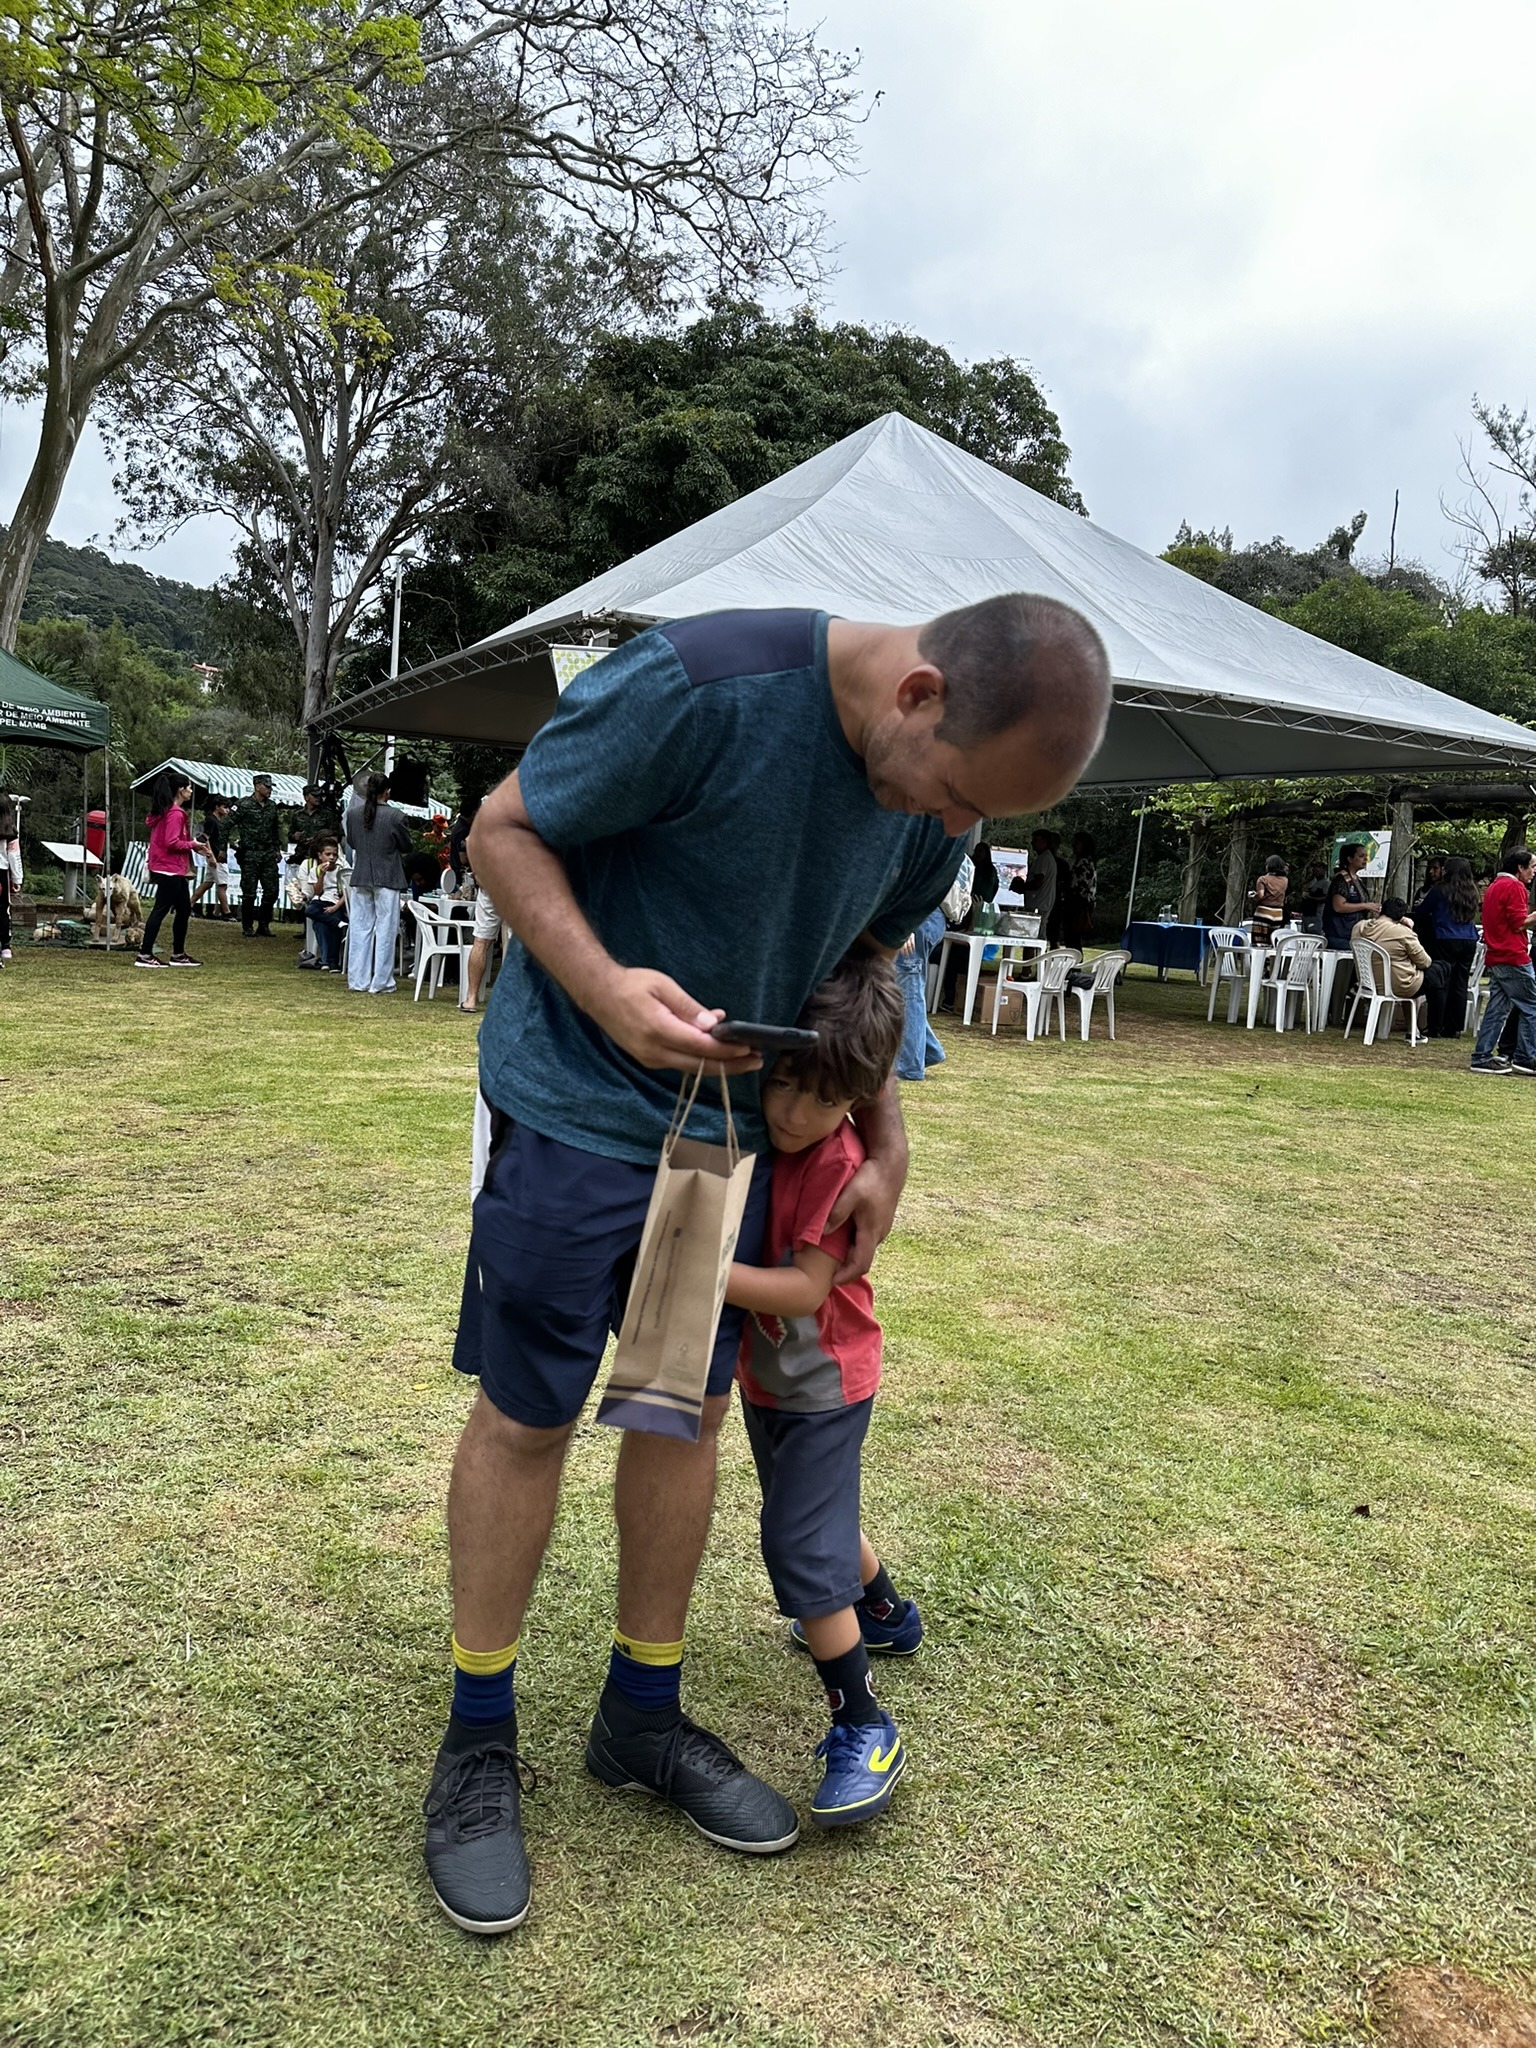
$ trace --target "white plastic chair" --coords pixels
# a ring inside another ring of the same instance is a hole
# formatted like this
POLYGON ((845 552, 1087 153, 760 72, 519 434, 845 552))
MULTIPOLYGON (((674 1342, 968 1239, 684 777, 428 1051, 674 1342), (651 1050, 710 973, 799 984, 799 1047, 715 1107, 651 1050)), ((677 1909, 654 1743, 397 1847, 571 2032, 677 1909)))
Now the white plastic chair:
POLYGON ((1122 971, 1132 961, 1129 951, 1117 950, 1102 955, 1092 966, 1092 986, 1085 988, 1080 986, 1073 988, 1080 1010, 1081 1037, 1085 1042, 1089 1039, 1091 1008, 1095 996, 1103 995, 1110 1040, 1115 1038, 1114 994, 1116 983, 1122 971))
POLYGON ((1208 1021, 1212 1021, 1221 985, 1224 981, 1229 987, 1228 1023, 1236 1023, 1241 996, 1249 973, 1251 936, 1243 927, 1212 927, 1207 934, 1207 952, 1213 963, 1209 977, 1208 1021))
POLYGON ((405 905, 416 922, 415 986, 413 1000, 419 1001, 423 980, 429 980, 428 999, 433 1000, 441 986, 444 967, 450 958, 458 961, 462 981, 472 927, 464 920, 446 921, 441 914, 435 916, 425 904, 408 898, 405 905))
POLYGON ((1000 959, 993 1008, 992 1033, 996 1035, 1002 1006, 1008 995, 1017 992, 1023 999, 1025 1007, 1026 1037, 1031 1040, 1049 1030, 1052 1007, 1059 1013, 1062 1040, 1065 1041, 1065 998, 1067 974, 1082 963, 1082 952, 1075 948, 1058 948, 1040 955, 1031 963, 1012 962, 1005 956, 1000 959), (1033 966, 1033 973, 1026 979, 1023 972, 1025 965, 1033 966), (1016 974, 1008 972, 1011 967, 1018 970, 1016 974))
POLYGON ((1477 943, 1468 976, 1466 1008, 1463 1031, 1476 1033, 1488 998, 1488 989, 1483 979, 1486 963, 1486 946, 1480 938, 1477 943))
POLYGON ((1269 945, 1270 958, 1261 988, 1261 1000, 1273 1003, 1277 1033, 1293 1026, 1292 1005, 1299 1000, 1303 1006, 1305 1029, 1309 1034, 1313 1027, 1313 997, 1319 962, 1325 945, 1322 937, 1307 934, 1279 935, 1269 945))
POLYGON ((1401 1004, 1408 1009, 1410 1047, 1419 1043, 1417 1024, 1417 997, 1394 994, 1392 987, 1391 960, 1385 949, 1376 943, 1355 938, 1351 946, 1357 977, 1357 984, 1346 1022, 1344 1034, 1346 1040, 1361 1001, 1369 1003, 1363 1041, 1367 1046, 1375 1041, 1382 1012, 1386 1013, 1388 1031, 1395 1008, 1401 1004))

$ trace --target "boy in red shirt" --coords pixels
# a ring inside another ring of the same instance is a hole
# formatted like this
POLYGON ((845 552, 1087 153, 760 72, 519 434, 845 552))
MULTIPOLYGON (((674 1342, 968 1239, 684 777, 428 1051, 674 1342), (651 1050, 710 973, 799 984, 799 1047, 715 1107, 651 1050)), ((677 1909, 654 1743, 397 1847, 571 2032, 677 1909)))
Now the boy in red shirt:
POLYGON ((903 1038, 903 1002, 889 961, 873 953, 847 958, 815 992, 799 1022, 820 1035, 817 1049, 780 1058, 762 1084, 762 1107, 775 1152, 769 1217, 761 1266, 732 1265, 725 1299, 747 1311, 738 1368, 745 1421, 763 1493, 761 1526, 764 1562, 796 1643, 809 1649, 828 1695, 834 1724, 817 1751, 827 1767, 810 1814, 823 1827, 861 1822, 884 1810, 908 1760, 895 1724, 874 1699, 869 1654, 910 1655, 922 1638, 916 1604, 901 1598, 860 1529, 860 1453, 880 1375, 882 1339, 867 1278, 833 1284, 850 1246, 850 1225, 829 1228, 829 1216, 866 1155, 850 1113, 882 1093, 903 1038))
POLYGON ((1529 932, 1536 921, 1530 911, 1529 889, 1536 876, 1536 855, 1521 845, 1504 856, 1500 874, 1489 884, 1482 903, 1483 935, 1491 985, 1487 1006, 1471 1062, 1473 1072, 1536 1077, 1536 976, 1531 968, 1529 932), (1497 1050, 1506 1019, 1512 1010, 1518 1013, 1518 1041, 1513 1063, 1503 1058, 1497 1050))

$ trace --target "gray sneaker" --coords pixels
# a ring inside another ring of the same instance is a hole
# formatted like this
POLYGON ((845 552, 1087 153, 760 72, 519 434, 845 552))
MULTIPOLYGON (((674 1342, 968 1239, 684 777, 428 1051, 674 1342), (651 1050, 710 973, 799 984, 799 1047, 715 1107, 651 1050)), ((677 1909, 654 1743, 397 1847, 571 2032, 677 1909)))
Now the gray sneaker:
POLYGON ((520 1800, 522 1791, 536 1789, 536 1776, 516 1752, 516 1718, 480 1730, 451 1721, 439 1752, 423 1810, 426 1822, 425 1857, 434 1894, 448 1918, 465 1931, 487 1935, 511 1931, 528 1916, 531 1894, 530 1874, 521 1831, 520 1800))
POLYGON ((614 1789, 643 1791, 674 1805, 712 1842, 741 1853, 764 1855, 786 1851, 798 1840, 798 1819, 791 1803, 747 1768, 722 1740, 680 1714, 637 1712, 606 1689, 592 1725, 585 1761, 589 1772, 614 1789))

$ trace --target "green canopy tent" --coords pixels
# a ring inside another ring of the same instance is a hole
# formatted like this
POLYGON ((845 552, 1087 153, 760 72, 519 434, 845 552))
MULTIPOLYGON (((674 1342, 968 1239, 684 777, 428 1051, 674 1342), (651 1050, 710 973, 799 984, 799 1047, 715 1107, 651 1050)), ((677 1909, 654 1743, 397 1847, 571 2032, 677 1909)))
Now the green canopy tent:
MULTIPOLYGON (((33 670, 11 653, 0 649, 0 744, 44 745, 68 748, 86 755, 101 748, 104 758, 104 808, 107 814, 107 866, 110 870, 110 719, 107 705, 69 690, 33 670)), ((88 790, 82 805, 82 837, 88 805, 88 790)), ((112 940, 109 901, 106 938, 109 948, 112 940)))

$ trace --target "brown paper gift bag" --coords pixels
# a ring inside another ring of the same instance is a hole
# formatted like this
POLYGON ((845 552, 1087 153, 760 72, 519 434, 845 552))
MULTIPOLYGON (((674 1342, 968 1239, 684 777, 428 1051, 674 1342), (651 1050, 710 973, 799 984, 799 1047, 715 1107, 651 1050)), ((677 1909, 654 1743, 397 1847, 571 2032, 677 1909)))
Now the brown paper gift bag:
POLYGON ((699 1090, 702 1068, 689 1085, 685 1079, 664 1145, 641 1239, 615 1360, 596 1415, 599 1423, 696 1440, 699 1436, 702 1407, 728 1276, 754 1171, 754 1156, 739 1151, 725 1078, 721 1077, 728 1141, 722 1147, 684 1138, 682 1132, 699 1090))

